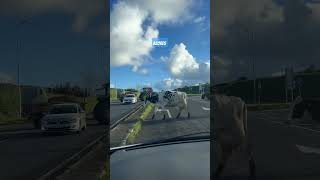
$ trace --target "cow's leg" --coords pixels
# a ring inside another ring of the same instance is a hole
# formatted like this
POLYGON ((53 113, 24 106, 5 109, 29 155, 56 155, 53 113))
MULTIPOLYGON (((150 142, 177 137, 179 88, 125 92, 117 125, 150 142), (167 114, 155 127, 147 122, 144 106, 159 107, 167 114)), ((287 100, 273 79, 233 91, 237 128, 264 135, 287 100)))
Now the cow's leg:
POLYGON ((181 110, 182 111, 180 107, 176 108, 178 109, 178 113, 176 117, 177 120, 180 116, 181 114, 181 110))
POLYGON ((233 149, 231 145, 221 144, 219 145, 220 153, 220 157, 219 159, 217 168, 215 173, 215 177, 218 178, 222 175, 223 171, 225 168, 226 163, 229 157, 231 156, 233 149))
POLYGON ((170 119, 172 119, 171 113, 170 112, 168 108, 166 111, 167 112, 170 119))
POLYGON ((158 109, 157 105, 154 109, 153 116, 152 115, 152 120, 154 120, 156 113, 157 111, 158 113, 158 109))
POLYGON ((164 110, 162 111, 163 113, 163 119, 161 120, 165 120, 166 118, 166 116, 164 110))

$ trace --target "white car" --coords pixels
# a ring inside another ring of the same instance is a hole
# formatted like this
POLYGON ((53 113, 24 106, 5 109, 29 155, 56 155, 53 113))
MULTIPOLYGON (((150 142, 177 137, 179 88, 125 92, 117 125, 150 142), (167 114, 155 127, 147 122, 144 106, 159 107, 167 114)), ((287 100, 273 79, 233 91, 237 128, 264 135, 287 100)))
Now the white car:
POLYGON ((124 95, 126 96, 124 97, 122 102, 124 103, 122 104, 128 104, 126 103, 135 104, 137 101, 137 96, 136 98, 135 94, 126 94, 128 95, 124 95))
POLYGON ((41 120, 41 129, 44 131, 69 131, 81 133, 81 130, 85 130, 87 126, 86 119, 86 115, 85 111, 81 108, 81 106, 75 103, 66 103, 62 104, 57 104, 52 106, 48 113, 41 120))

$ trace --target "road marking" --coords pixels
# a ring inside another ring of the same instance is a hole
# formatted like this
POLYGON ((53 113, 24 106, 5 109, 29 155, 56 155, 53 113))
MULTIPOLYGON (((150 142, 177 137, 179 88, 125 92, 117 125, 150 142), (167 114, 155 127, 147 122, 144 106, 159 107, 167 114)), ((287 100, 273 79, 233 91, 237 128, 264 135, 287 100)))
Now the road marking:
POLYGON ((8 138, 3 138, 5 139, 1 139, 0 142, 1 143, 2 143, 8 140, 8 138))
POLYGON ((314 153, 315 154, 320 154, 320 148, 309 147, 305 146, 299 145, 296 144, 296 147, 302 152, 308 154, 314 153))
POLYGON ((201 108, 206 111, 210 111, 210 108, 202 107, 201 108))
POLYGON ((318 133, 320 133, 320 131, 318 130, 316 130, 300 126, 291 124, 288 124, 281 122, 270 120, 265 119, 263 118, 259 118, 259 119, 271 122, 278 124, 289 126, 302 129, 318 133))

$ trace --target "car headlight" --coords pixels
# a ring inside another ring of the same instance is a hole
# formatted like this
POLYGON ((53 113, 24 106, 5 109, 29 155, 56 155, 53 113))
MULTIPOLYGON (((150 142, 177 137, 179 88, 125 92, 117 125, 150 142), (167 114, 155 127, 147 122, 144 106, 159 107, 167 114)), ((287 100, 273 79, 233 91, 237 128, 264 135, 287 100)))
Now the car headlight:
POLYGON ((79 117, 75 117, 71 119, 71 122, 75 122, 80 121, 80 118, 79 117))

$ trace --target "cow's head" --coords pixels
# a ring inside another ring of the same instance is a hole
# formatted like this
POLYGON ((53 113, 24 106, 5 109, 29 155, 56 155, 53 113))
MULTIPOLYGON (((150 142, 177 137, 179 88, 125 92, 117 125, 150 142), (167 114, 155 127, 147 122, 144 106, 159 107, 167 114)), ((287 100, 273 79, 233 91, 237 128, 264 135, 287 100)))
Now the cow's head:
POLYGON ((169 91, 165 91, 163 97, 165 99, 169 101, 171 100, 174 95, 173 92, 169 91))
POLYGON ((146 98, 146 100, 151 102, 152 103, 157 103, 159 101, 159 97, 158 93, 153 92, 149 94, 146 98))

